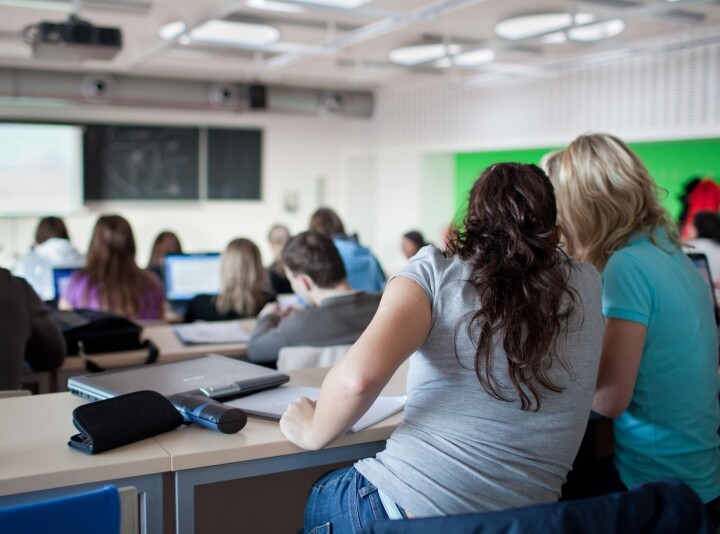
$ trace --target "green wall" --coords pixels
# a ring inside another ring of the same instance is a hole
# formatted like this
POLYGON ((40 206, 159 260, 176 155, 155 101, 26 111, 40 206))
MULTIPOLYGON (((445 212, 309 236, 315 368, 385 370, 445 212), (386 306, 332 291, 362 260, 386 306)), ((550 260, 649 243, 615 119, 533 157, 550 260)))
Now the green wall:
MULTIPOLYGON (((638 143, 630 144, 645 164, 659 186, 667 191, 662 203, 675 218, 680 214, 680 204, 678 197, 689 178, 695 175, 710 176, 720 181, 720 138, 708 139, 638 143)), ((476 179, 486 167, 497 162, 508 161, 538 164, 544 154, 559 147, 543 147, 527 149, 486 152, 458 153, 455 158, 455 204, 458 214, 464 214, 469 190, 476 179)))

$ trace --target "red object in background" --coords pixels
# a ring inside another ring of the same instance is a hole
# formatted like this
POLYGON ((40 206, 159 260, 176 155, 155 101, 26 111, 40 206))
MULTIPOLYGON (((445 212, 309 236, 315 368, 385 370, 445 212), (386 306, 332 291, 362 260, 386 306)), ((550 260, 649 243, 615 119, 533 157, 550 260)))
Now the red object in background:
POLYGON ((708 177, 699 181, 697 184, 687 196, 688 208, 686 218, 681 233, 681 239, 688 239, 688 232, 693 223, 696 213, 707 211, 717 213, 720 208, 720 186, 708 177))

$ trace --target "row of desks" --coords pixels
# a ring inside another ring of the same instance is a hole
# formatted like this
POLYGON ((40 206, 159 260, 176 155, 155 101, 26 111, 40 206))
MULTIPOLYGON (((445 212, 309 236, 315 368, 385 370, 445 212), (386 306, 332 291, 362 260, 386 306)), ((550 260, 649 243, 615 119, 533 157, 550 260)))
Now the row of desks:
MULTIPOLYGON (((143 327, 143 338, 151 340, 159 349, 158 362, 169 362, 187 359, 209 353, 237 357, 246 355, 247 343, 184 345, 177 337, 171 324, 150 324, 143 327)), ((86 356, 88 359, 103 369, 109 369, 135 366, 144 364, 148 355, 148 350, 139 350, 86 356)), ((71 356, 66 358, 62 366, 54 372, 54 384, 53 391, 66 391, 67 378, 86 373, 84 359, 77 356, 71 356)), ((242 327, 249 335, 252 331, 256 323, 256 318, 239 320, 242 327)))
MULTIPOLYGON (((303 502, 312 481, 331 466, 373 455, 384 447, 384 442, 402 417, 398 414, 357 434, 343 436, 328 449, 312 452, 301 451, 283 437, 276 422, 250 418, 246 427, 237 434, 227 435, 191 425, 162 435, 91 457, 67 446, 68 437, 77 432, 72 425, 72 410, 86 402, 66 392, 0 400, 0 426, 4 436, 0 443, 0 506, 32 501, 100 486, 108 482, 121 486, 135 485, 141 494, 141 524, 145 532, 205 532, 260 531, 273 532, 296 531, 301 526, 303 502)), ((292 385, 320 386, 327 369, 306 369, 290 372, 292 385)), ((403 368, 386 387, 384 394, 397 395, 405 392, 405 372, 403 368)))

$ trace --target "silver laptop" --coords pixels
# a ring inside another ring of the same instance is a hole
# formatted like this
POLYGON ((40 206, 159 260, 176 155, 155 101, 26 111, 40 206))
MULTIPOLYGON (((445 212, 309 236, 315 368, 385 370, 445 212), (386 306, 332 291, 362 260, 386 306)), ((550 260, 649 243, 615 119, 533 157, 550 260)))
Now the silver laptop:
POLYGON ((289 376, 281 372, 265 367, 219 355, 211 354, 188 360, 150 365, 125 370, 105 372, 72 377, 68 379, 68 390, 74 394, 94 401, 142 390, 154 390, 166 396, 178 393, 186 393, 199 394, 218 399, 230 398, 278 386, 290 380, 289 376))

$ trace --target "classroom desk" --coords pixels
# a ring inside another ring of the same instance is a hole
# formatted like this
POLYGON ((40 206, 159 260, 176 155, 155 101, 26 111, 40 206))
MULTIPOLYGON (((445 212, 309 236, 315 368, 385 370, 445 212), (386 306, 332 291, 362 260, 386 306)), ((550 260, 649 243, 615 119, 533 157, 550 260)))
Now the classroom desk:
MULTIPOLYGON (((251 497, 254 489, 270 478, 272 484, 278 484, 297 501, 303 502, 310 483, 318 476, 288 483, 296 472, 320 466, 330 466, 372 455, 384 448, 385 440, 400 421, 402 414, 397 414, 357 434, 344 436, 326 450, 307 452, 298 448, 282 437, 277 423, 250 417, 245 428, 236 434, 226 435, 195 426, 183 427, 159 436, 94 456, 86 455, 67 446, 68 437, 77 432, 72 425, 71 411, 85 402, 67 392, 0 400, 0 427, 4 430, 0 443, 0 505, 16 504, 93 488, 107 483, 136 486, 141 496, 141 520, 146 532, 167 532, 173 522, 178 533, 195 533, 197 495, 216 484, 224 491, 222 484, 252 477, 250 486, 229 495, 232 505, 223 509, 227 514, 229 529, 251 531, 243 521, 245 514, 278 514, 279 505, 276 500, 261 503, 262 511, 251 497)), ((305 369, 290 372, 292 385, 319 386, 328 369, 305 369)), ((406 367, 402 367, 382 393, 396 395, 405 393, 406 367)), ((198 531, 218 531, 203 525, 198 531)))
POLYGON ((70 448, 67 444, 69 437, 77 432, 72 423, 71 411, 86 402, 67 393, 59 393, 4 399, 0 400, 0 427, 2 431, 0 442, 0 507, 45 499, 97 488, 109 483, 124 486, 136 486, 140 497, 140 518, 142 531, 152 533, 163 532, 163 474, 171 469, 171 460, 166 451, 154 440, 146 440, 97 455, 91 456, 70 448))
MULTIPOLYGON (((172 324, 154 324, 143 327, 142 338, 151 340, 159 350, 158 362, 166 362, 182 360, 210 353, 228 356, 245 356, 247 348, 246 343, 184 345, 176 336, 172 324)), ((88 359, 104 369, 118 368, 143 365, 149 352, 145 350, 97 354, 87 356, 88 359)), ((66 358, 62 366, 55 371, 55 385, 56 391, 67 391, 67 378, 87 373, 84 360, 77 356, 71 356, 66 358)), ((256 324, 256 318, 239 320, 246 333, 251 334, 256 324)))
MULTIPOLYGON (((277 422, 249 417, 247 426, 237 434, 227 435, 209 432, 205 429, 190 427, 158 436, 156 441, 170 454, 175 487, 176 533, 183 534, 195 532, 196 522, 196 491, 205 485, 246 478, 263 476, 320 466, 326 466, 372 456, 384 448, 386 439, 402 418, 401 412, 357 434, 343 436, 329 447, 320 451, 305 451, 293 445, 282 436, 277 422)), ((303 369, 289 372, 291 378, 290 385, 319 386, 328 369, 303 369)), ((405 393, 407 369, 405 364, 382 392, 386 395, 401 395, 405 393)), ((232 517, 239 518, 248 517, 253 510, 243 509, 243 497, 239 494, 231 513, 232 517)), ((283 507, 275 503, 267 503, 267 513, 275 513, 283 507)), ((309 487, 301 487, 297 488, 303 501, 309 487)), ((247 523, 237 523, 238 527, 248 527, 247 523)), ((247 506, 256 506, 254 501, 247 506)), ((294 525, 296 530, 302 525, 294 525)))

